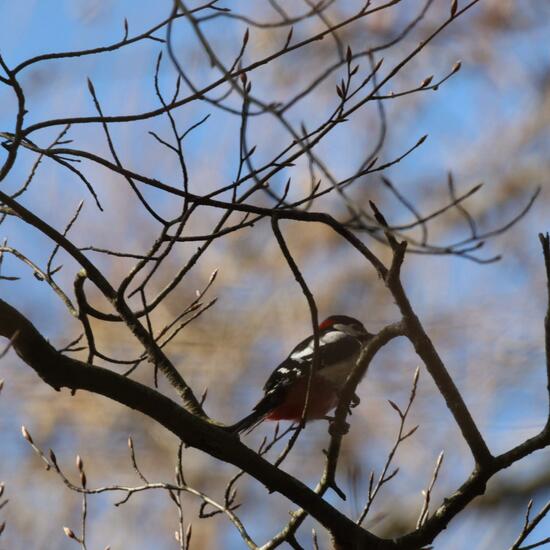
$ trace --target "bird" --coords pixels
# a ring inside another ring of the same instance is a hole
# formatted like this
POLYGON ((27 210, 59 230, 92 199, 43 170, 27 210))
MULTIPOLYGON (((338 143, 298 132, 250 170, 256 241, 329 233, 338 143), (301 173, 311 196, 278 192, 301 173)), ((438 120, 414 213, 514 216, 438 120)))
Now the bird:
MULTIPOLYGON (((364 346, 373 337, 357 319, 344 315, 331 315, 319 324, 318 331, 319 338, 318 367, 312 376, 306 420, 322 419, 338 404, 339 395, 364 346)), ((276 367, 267 380, 263 388, 264 395, 254 407, 251 413, 236 423, 227 427, 230 432, 236 434, 250 431, 265 420, 290 420, 296 422, 301 420, 306 400, 310 368, 313 366, 314 350, 314 335, 311 335, 294 347, 286 359, 276 367)), ((357 405, 360 401, 355 395, 351 405, 357 405)))

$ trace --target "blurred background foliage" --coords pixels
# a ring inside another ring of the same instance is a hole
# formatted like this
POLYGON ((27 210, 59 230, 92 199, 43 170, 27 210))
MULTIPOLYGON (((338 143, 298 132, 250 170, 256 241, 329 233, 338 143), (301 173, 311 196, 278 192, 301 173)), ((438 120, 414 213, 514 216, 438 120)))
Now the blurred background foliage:
MULTIPOLYGON (((430 136, 423 146, 384 173, 423 216, 448 201, 447 172, 452 172, 458 194, 483 181, 485 187, 465 203, 483 231, 502 226, 523 208, 538 185, 543 190, 528 215, 508 231, 491 239, 476 255, 484 260, 501 254, 500 261, 483 264, 456 256, 409 254, 404 267, 405 287, 494 452, 501 451, 539 430, 546 418, 543 336, 545 279, 537 232, 548 230, 550 109, 549 3, 484 0, 456 21, 393 79, 384 94, 414 87, 429 75, 444 76, 459 58, 463 68, 436 92, 427 91, 384 101, 385 139, 380 161, 393 160, 425 134, 430 136)), ((172 480, 177 440, 150 420, 105 399, 89 394, 54 393, 11 353, 3 359, 0 374, 6 383, 0 397, 0 479, 5 481, 9 505, 1 511, 7 525, 1 548, 75 548, 60 526, 78 526, 81 501, 47 471, 19 434, 23 423, 43 448, 54 448, 61 464, 71 471, 77 453, 85 458, 90 485, 136 484, 125 440, 132 434, 140 467, 155 480, 172 480)), ((209 296, 219 298, 215 306, 185 328, 169 346, 168 353, 197 393, 208 387, 207 412, 228 424, 243 416, 258 399, 265 377, 297 341, 311 332, 309 309, 265 221, 214 242, 184 280, 151 318, 156 327, 168 322, 204 287, 214 269, 220 270, 209 296)), ((113 53, 38 64, 22 74, 29 101, 28 121, 95 114, 85 81, 92 79, 106 115, 134 113, 158 107, 153 82, 156 59, 164 44, 149 40, 113 53)), ((169 16, 172 2, 30 0, 0 5, 1 51, 10 67, 38 53, 95 47, 121 38, 125 16, 132 35, 169 16)), ((119 176, 89 163, 83 166, 105 209, 100 213, 79 179, 45 158, 22 202, 62 230, 83 198, 85 207, 70 236, 78 244, 142 253, 155 240, 158 229, 119 176)), ((413 527, 437 456, 442 449, 446 454, 433 502, 452 492, 473 466, 467 450, 431 379, 423 372, 410 423, 421 427, 401 448, 396 463, 401 471, 380 495, 366 525, 379 535, 397 535, 413 527)), ((405 403, 418 359, 403 341, 393 342, 376 358, 360 388, 361 405, 354 411, 338 475, 349 497, 344 504, 329 496, 345 512, 357 514, 363 506, 371 470, 379 472, 399 426, 387 399, 405 403)), ((282 223, 288 243, 314 293, 322 317, 339 312, 359 317, 372 332, 398 318, 396 308, 364 259, 324 225, 282 223)), ((548 499, 548 449, 524 460, 491 482, 486 495, 458 517, 436 543, 435 548, 502 548, 510 545, 521 528, 526 501, 548 499)), ((176 511, 166 494, 148 492, 115 509, 113 494, 90 499, 89 548, 175 548, 176 511)), ((191 190, 202 194, 231 182, 237 172, 239 117, 204 101, 195 101, 173 113, 181 129, 211 116, 184 141, 191 190)), ((404 38, 375 55, 389 69, 448 16, 448 2, 402 2, 339 31, 339 42, 357 52, 390 42, 425 9, 425 14, 404 38)), ((18 282, 1 281, 4 296, 30 318, 58 348, 75 338, 80 330, 56 296, 25 267, 10 257, 4 259, 2 274, 22 277, 18 282)), ((338 59, 339 44, 329 37, 263 67, 252 76, 253 94, 266 103, 287 101, 338 59)), ((169 134, 166 117, 109 127, 125 166, 174 185, 182 185, 176 159, 147 132, 169 134)), ((378 104, 371 103, 315 150, 337 179, 347 177, 377 143, 382 123, 378 104)), ((238 51, 247 25, 251 34, 244 61, 254 60, 282 47, 288 28, 252 26, 239 19, 215 16, 201 24, 214 49, 228 66, 238 51)), ((259 540, 273 535, 288 517, 289 504, 248 479, 239 484, 242 518, 259 540)), ((339 68, 286 112, 289 122, 313 128, 338 104, 335 89, 344 69, 339 68)), ((284 468, 311 485, 321 470, 327 423, 309 425, 284 468)), ((174 23, 174 48, 178 60, 199 87, 219 76, 184 19, 174 23)), ((186 497, 186 521, 193 523, 193 547, 242 548, 242 543, 224 518, 197 520, 198 501, 186 497)), ((188 448, 183 455, 187 482, 218 497, 234 469, 188 448)), ((358 205, 374 199, 393 225, 415 220, 375 174, 356 181, 349 195, 358 205)), ((288 132, 271 116, 250 118, 249 135, 258 165, 289 141, 288 132)), ((1 236, 43 265, 53 244, 13 218, 4 221, 1 236)), ((121 325, 95 323, 96 338, 105 354, 128 359, 139 353, 135 340, 121 325)), ((466 219, 454 209, 430 223, 430 241, 441 246, 468 236, 466 219)), ((179 244, 151 284, 154 296, 198 248, 196 242, 179 244)), ((79 147, 109 157, 101 127, 82 124, 69 132, 79 147)), ((280 188, 292 177, 291 197, 302 196, 310 186, 310 168, 306 160, 284 171, 271 185, 280 188)), ((219 3, 260 23, 277 19, 271 3, 263 1, 219 3)), ((125 276, 133 261, 91 252, 90 256, 114 282, 125 276)), ((4 187, 12 192, 21 186, 37 157, 24 151, 4 187)), ((9 89, 0 90, 0 127, 9 131, 13 127, 14 99, 9 89)), ((220 213, 205 207, 186 229, 192 234, 208 233, 220 213)), ((71 293, 76 264, 60 252, 58 282, 71 293)), ((322 19, 313 16, 294 25, 294 42, 325 28, 322 19)), ((160 83, 167 96, 173 94, 176 72, 165 54, 160 68, 160 83)), ((336 1, 325 12, 332 22, 356 12, 361 3, 336 1)), ((348 214, 338 197, 330 195, 314 205, 344 219, 348 214)), ((153 191, 144 192, 160 212, 173 215, 180 206, 153 191)), ((310 2, 279 1, 289 14, 304 14, 310 2)), ((245 439, 253 447, 273 428, 265 424, 245 439)), ((151 384, 151 365, 142 364, 135 376, 151 384)), ((41 144, 53 140, 58 129, 40 131, 41 144)), ((240 99, 231 95, 224 103, 240 111, 240 99)), ((309 523, 298 540, 310 547, 309 523)), ((382 244, 372 245, 385 261, 390 256, 382 244)), ((362 58, 361 70, 368 71, 368 58, 362 58)))

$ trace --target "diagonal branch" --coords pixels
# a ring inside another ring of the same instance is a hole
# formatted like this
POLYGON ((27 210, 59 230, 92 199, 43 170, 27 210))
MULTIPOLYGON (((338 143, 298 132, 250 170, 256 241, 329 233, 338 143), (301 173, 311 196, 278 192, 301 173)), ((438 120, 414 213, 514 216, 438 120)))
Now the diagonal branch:
MULTIPOLYGON (((392 263, 385 279, 386 286, 390 291, 401 313, 407 337, 413 345, 418 356, 422 359, 445 401, 471 451, 477 466, 488 465, 492 462, 493 458, 458 389, 419 319, 414 311, 401 283, 400 274, 407 246, 407 242, 398 242, 390 232, 386 230, 386 236, 393 251, 392 263)), ((389 227, 386 220, 375 204, 371 202, 375 217, 382 227, 389 227)))
POLYGON ((184 444, 201 450, 218 459, 239 467, 258 480, 271 492, 278 492, 305 509, 318 521, 333 533, 345 548, 381 549, 394 547, 393 542, 380 539, 358 526, 301 482, 271 464, 231 435, 189 412, 162 394, 144 385, 101 367, 88 368, 85 363, 60 354, 53 347, 25 317, 4 301, 0 299, 0 335, 10 338, 16 331, 20 332, 12 344, 18 355, 48 384, 57 390, 63 387, 86 390, 109 398, 149 416, 180 438, 184 444))
MULTIPOLYGON (((447 527, 448 523, 476 497, 484 493, 488 480, 501 470, 505 469, 534 452, 550 445, 550 413, 546 425, 540 433, 519 444, 515 447, 491 459, 487 463, 478 464, 467 480, 449 497, 445 500, 428 520, 418 529, 396 540, 397 547, 405 549, 421 547, 432 542, 439 533, 447 527)), ((545 322, 546 328, 548 329, 547 321, 550 317, 550 238, 546 235, 538 235, 542 245, 546 270, 549 295, 548 307, 545 322)), ((548 347, 549 333, 547 329, 546 336, 546 343, 548 347)))
POLYGON ((68 239, 47 223, 6 194, 0 191, 0 200, 11 208, 27 223, 40 231, 62 247, 67 252, 84 268, 83 275, 87 276, 101 291, 125 321, 128 327, 144 347, 149 355, 158 365, 160 369, 184 401, 191 412, 200 416, 206 417, 202 407, 191 389, 178 371, 157 344, 129 307, 94 264, 68 239))

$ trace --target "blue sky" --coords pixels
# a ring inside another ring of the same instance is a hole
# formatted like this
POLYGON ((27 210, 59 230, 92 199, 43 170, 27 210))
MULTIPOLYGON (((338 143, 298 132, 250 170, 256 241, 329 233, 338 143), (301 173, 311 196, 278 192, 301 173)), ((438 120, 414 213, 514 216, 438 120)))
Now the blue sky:
MULTIPOLYGON (((512 234, 522 242, 518 251, 512 237, 503 236, 488 245, 487 256, 509 250, 500 263, 484 267, 458 258, 410 257, 404 273, 407 288, 429 326, 436 330, 438 321, 453 312, 483 304, 483 314, 473 319, 460 315, 453 317, 456 340, 473 343, 461 349, 449 344, 449 350, 459 382, 474 362, 498 360, 499 354, 517 355, 517 363, 540 364, 540 370, 531 369, 523 387, 504 386, 493 407, 480 422, 494 448, 505 449, 517 431, 517 438, 540 425, 546 413, 541 342, 541 322, 535 335, 531 320, 544 315, 542 264, 536 233, 547 230, 548 182, 527 181, 523 202, 536 184, 543 185, 542 195, 532 212, 512 234), (491 334, 494 351, 486 340, 473 344, 477 325, 491 334), (538 272, 527 269, 538 264, 538 272), (431 284, 435 273, 439 284, 431 284), (514 342, 526 344, 516 349, 514 342)), ((425 200, 426 194, 435 193, 433 181, 445 182, 447 170, 453 170, 462 190, 483 179, 489 199, 497 195, 503 177, 523 161, 504 156, 498 162, 498 174, 486 157, 494 156, 495 150, 482 150, 483 136, 510 132, 531 114, 537 93, 536 79, 550 64, 548 48, 542 47, 549 25, 542 23, 531 32, 496 35, 493 45, 497 70, 508 62, 521 65, 526 75, 523 81, 483 73, 457 41, 438 58, 437 49, 430 54, 440 75, 459 57, 466 57, 464 69, 435 94, 413 106, 397 124, 392 124, 387 157, 400 153, 426 132, 431 135, 424 146, 388 173, 415 200, 425 200)), ((45 63, 25 71, 21 80, 29 95, 28 123, 68 114, 84 116, 94 113, 85 78, 90 77, 108 114, 128 114, 156 106, 151 75, 160 46, 149 43, 111 54, 45 63)), ((111 42, 122 36, 124 16, 128 18, 131 35, 167 14, 170 4, 139 1, 104 2, 38 1, 0 4, 0 49, 9 66, 43 52, 86 48, 111 42)), ((204 159, 204 145, 216 141, 220 147, 235 147, 231 117, 216 113, 187 144, 191 167, 198 172, 210 163, 211 179, 203 186, 230 179, 235 173, 235 155, 204 159)), ((87 201, 84 219, 93 224, 96 211, 80 185, 67 179, 61 168, 49 165, 41 173, 40 192, 27 195, 25 204, 45 214, 59 207, 69 212, 83 196, 87 201)), ((154 162, 151 143, 145 131, 156 128, 157 121, 114 127, 112 132, 131 166, 170 181, 176 165, 154 162)), ((67 318, 61 306, 53 301, 41 283, 28 279, 6 287, 4 292, 49 335, 58 336, 52 319, 67 318)), ((30 419, 15 405, 5 439, 9 459, 0 462, 0 475, 8 476, 26 449, 13 429, 30 419)), ((9 221, 1 227, 12 243, 23 247, 41 261, 48 257, 51 244, 9 221)), ((327 146, 335 160, 336 169, 346 173, 348 158, 356 159, 369 137, 361 137, 327 146)), ((13 126, 13 100, 8 89, 0 89, 0 129, 9 131, 13 126)), ((18 186, 32 162, 32 155, 23 155, 6 185, 18 186)), ((190 124, 200 119, 209 109, 193 107, 178 114, 181 124, 190 124)), ((80 140, 99 144, 100 129, 77 128, 73 135, 80 140)), ((241 26, 212 24, 213 32, 231 40, 242 31, 241 26)), ((527 459, 525 469, 515 468, 521 473, 546 466, 548 451, 527 459)), ((201 55, 194 56, 188 33, 178 43, 183 51, 188 47, 193 68, 201 67, 201 55)), ((129 247, 140 244, 135 226, 119 228, 129 247)), ((485 519, 459 522, 458 533, 471 528, 483 532, 485 519)), ((167 89, 173 85, 173 75, 165 59, 160 81, 167 89)), ((281 352, 268 340, 257 343, 276 361, 281 352)), ((455 530, 443 535, 436 548, 451 548, 455 530)), ((28 275, 28 270, 10 260, 9 275, 28 275)), ((269 135, 260 142, 258 155, 269 154, 269 135)), ((323 282, 315 263, 308 273, 317 285, 323 282)), ((511 211, 501 211, 490 221, 499 223, 511 217, 511 211)), ((497 365, 489 364, 480 377, 489 379, 497 365)), ((38 134, 43 144, 54 134, 49 130, 38 134)), ((409 220, 407 213, 395 207, 391 213, 409 220)), ((199 69, 197 78, 205 79, 214 72, 199 69)), ((445 239, 459 233, 456 229, 444 233, 445 239)), ((473 402, 472 406, 482 411, 485 404, 473 402)), ((550 530, 548 521, 537 533, 550 530)), ((140 219, 144 232, 149 222, 140 219)), ((385 312, 375 322, 385 321, 385 312)))

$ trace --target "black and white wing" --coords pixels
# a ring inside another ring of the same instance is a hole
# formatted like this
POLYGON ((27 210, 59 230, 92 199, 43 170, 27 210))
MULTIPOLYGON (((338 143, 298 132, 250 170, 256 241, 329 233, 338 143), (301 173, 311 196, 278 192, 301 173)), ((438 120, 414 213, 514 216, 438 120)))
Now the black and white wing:
MULTIPOLYGON (((274 370, 264 386, 265 394, 276 393, 291 385, 297 379, 308 374, 310 366, 313 362, 314 348, 314 337, 310 336, 301 342, 292 350, 287 359, 274 370)), ((321 374, 325 369, 351 361, 358 355, 361 349, 361 344, 359 340, 340 331, 328 329, 319 333, 319 353, 320 359, 319 370, 321 374)))

